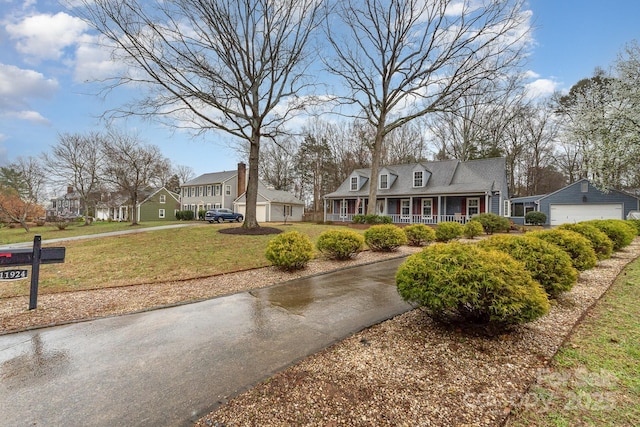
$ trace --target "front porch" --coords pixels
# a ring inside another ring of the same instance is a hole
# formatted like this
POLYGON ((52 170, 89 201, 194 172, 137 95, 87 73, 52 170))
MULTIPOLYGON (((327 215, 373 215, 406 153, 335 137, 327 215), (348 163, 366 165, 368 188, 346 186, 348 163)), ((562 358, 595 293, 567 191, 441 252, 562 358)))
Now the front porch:
MULTIPOLYGON (((416 224, 435 225, 441 222, 458 222, 462 224, 466 224, 470 220, 470 216, 460 214, 446 215, 436 215, 428 216, 416 215, 404 216, 397 214, 383 214, 386 216, 390 216, 393 224, 416 224)), ((358 214, 347 214, 346 216, 342 216, 339 214, 326 214, 326 221, 333 222, 353 222, 353 217, 358 214)))
MULTIPOLYGON (((418 224, 435 225, 441 222, 458 222, 465 225, 474 215, 492 210, 487 207, 491 207, 490 196, 486 194, 471 194, 462 196, 457 195, 437 196, 380 198, 376 202, 376 214, 384 216, 389 216, 393 224, 418 224)), ((352 223, 355 215, 362 215, 367 212, 368 200, 360 198, 352 199, 346 198, 342 199, 326 199, 324 221, 352 223)))

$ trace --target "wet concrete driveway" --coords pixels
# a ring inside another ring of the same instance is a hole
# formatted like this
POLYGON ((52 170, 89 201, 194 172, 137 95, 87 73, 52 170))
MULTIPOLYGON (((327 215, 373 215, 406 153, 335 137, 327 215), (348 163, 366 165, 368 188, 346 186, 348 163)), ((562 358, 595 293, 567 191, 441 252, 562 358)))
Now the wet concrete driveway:
POLYGON ((0 336, 0 426, 112 426, 187 425, 212 409, 221 401, 240 392, 295 361, 317 351, 354 332, 408 310, 409 306, 400 299, 395 288, 394 274, 402 258, 285 283, 254 291, 166 309, 8 335, 0 336))

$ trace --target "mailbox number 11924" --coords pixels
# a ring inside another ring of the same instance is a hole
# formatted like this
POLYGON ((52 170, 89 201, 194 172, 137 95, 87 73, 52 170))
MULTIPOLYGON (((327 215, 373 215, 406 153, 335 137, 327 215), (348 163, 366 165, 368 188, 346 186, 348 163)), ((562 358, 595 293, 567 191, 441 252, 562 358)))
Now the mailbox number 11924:
POLYGON ((27 274, 28 270, 18 269, 14 269, 16 270, 0 270, 0 280, 17 280, 27 278, 27 274))

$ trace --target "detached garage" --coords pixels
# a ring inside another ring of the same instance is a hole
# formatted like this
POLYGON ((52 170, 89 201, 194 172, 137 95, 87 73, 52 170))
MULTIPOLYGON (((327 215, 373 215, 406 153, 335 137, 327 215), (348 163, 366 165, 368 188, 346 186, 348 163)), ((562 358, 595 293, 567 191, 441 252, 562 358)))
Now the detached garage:
POLYGON ((623 214, 623 204, 549 204, 550 209, 549 220, 551 226, 567 223, 574 223, 596 219, 624 219, 623 214))
MULTIPOLYGON (((516 199, 512 199, 512 206, 519 204, 525 207, 519 210, 524 214, 529 211, 534 210, 545 213, 547 217, 547 225, 555 226, 567 223, 576 223, 582 221, 597 219, 625 219, 629 212, 640 209, 640 198, 622 191, 612 190, 606 193, 593 186, 587 179, 583 179, 550 194, 516 199)), ((514 222, 522 223, 525 219, 513 217, 514 222)))
MULTIPOLYGON (((269 188, 259 181, 258 188, 258 198, 256 206, 256 218, 258 222, 294 221, 298 222, 302 220, 304 209, 304 202, 298 199, 288 192, 269 188)), ((246 192, 234 201, 234 207, 236 211, 244 215, 246 211, 246 192)))

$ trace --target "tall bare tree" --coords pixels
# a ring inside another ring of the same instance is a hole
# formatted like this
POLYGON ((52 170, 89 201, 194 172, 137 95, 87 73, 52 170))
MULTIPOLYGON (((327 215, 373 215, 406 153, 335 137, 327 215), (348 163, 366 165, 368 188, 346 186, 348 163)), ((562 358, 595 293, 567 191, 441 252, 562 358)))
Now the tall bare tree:
POLYGON ((105 160, 104 174, 105 180, 118 190, 126 193, 129 197, 132 209, 130 213, 131 225, 137 225, 136 209, 142 192, 147 189, 164 174, 167 162, 157 146, 143 144, 139 137, 121 131, 111 130, 107 136, 107 143, 102 147, 105 160))
POLYGON ((61 187, 72 186, 79 196, 85 215, 85 226, 90 224, 90 215, 95 203, 93 196, 101 184, 100 174, 103 166, 103 160, 102 147, 105 143, 104 135, 94 132, 83 134, 60 134, 56 145, 52 147, 51 152, 43 154, 43 164, 47 172, 49 180, 61 187))
POLYGON ((118 48, 117 53, 123 61, 133 66, 132 72, 118 77, 112 87, 130 83, 148 86, 148 96, 119 111, 125 114, 139 114, 167 120, 171 125, 192 128, 197 134, 213 129, 222 131, 248 142, 250 147, 247 193, 247 204, 244 227, 258 227, 256 209, 260 144, 263 136, 274 137, 302 104, 298 97, 304 94, 310 82, 307 73, 311 45, 310 40, 319 24, 323 2, 315 0, 177 0, 173 2, 133 0, 81 0, 84 5, 83 16, 105 37, 118 48))
POLYGON ((378 176, 384 139, 392 131, 417 118, 433 112, 455 109, 459 98, 485 81, 504 78, 511 68, 519 65, 529 29, 528 14, 523 12, 523 0, 452 1, 448 0, 346 0, 338 3, 338 12, 327 19, 326 35, 335 54, 326 56, 325 64, 328 70, 342 79, 350 91, 342 100, 357 107, 355 114, 368 121, 374 130, 368 212, 375 213, 378 176))

